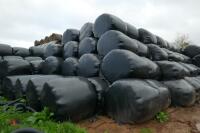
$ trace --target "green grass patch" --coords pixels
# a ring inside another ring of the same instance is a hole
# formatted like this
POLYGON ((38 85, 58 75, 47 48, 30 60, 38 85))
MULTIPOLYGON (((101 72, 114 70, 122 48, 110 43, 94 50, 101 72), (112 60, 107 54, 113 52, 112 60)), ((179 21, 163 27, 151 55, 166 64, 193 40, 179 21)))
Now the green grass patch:
POLYGON ((4 112, 2 107, 0 107, 0 133, 10 133, 14 130, 20 128, 27 127, 31 127, 39 130, 45 133, 87 133, 87 131, 86 130, 75 125, 69 122, 62 122, 64 123, 57 122, 51 119, 51 117, 53 114, 48 112, 47 108, 45 108, 42 112, 38 112, 34 113, 28 112, 23 113, 21 112, 17 112, 14 107, 13 109, 12 106, 8 111, 4 112))

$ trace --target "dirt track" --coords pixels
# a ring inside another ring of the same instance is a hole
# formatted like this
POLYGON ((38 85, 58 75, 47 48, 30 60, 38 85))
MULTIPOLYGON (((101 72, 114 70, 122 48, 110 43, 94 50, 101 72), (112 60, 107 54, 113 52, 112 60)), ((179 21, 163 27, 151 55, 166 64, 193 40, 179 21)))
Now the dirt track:
POLYGON ((151 133, 200 133, 200 105, 196 105, 192 107, 183 108, 179 107, 175 108, 170 108, 166 111, 169 113, 170 117, 168 122, 164 123, 159 123, 155 120, 152 120, 148 122, 142 124, 128 125, 120 125, 109 119, 107 117, 99 116, 95 122, 91 122, 90 120, 86 120, 79 123, 80 126, 83 127, 87 129, 89 133, 144 133, 140 131, 144 128, 147 128, 151 130, 151 133))

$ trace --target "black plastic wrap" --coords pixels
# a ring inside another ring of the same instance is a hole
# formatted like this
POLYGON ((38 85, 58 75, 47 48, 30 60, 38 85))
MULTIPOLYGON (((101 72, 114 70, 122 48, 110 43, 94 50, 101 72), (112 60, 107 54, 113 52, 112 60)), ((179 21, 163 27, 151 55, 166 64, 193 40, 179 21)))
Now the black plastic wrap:
POLYGON ((106 55, 103 60, 101 66, 101 70, 106 79, 111 82, 124 78, 131 78, 129 77, 136 78, 158 78, 159 76, 159 68, 155 63, 148 59, 144 57, 140 57, 135 54, 134 53, 127 50, 123 50, 117 49, 118 50, 113 50, 106 55))
POLYGON ((78 57, 78 42, 74 41, 70 41, 68 42, 64 45, 63 52, 63 56, 65 59, 69 57, 78 57))
POLYGON ((42 74, 61 74, 61 70, 63 62, 63 59, 58 57, 50 56, 46 58, 42 64, 42 74))
POLYGON ((94 36, 98 38, 102 37, 100 36, 102 35, 106 32, 110 30, 116 30, 121 32, 125 34, 134 39, 138 39, 138 30, 133 26, 125 22, 119 18, 113 15, 109 14, 104 14, 100 15, 95 21, 94 26, 94 36))
POLYGON ((97 46, 98 53, 100 57, 104 57, 107 53, 114 49, 124 49, 129 50, 141 56, 147 56, 148 54, 148 50, 147 46, 140 42, 127 36, 121 32, 117 31, 111 30, 102 35, 102 36, 99 40, 97 46))
POLYGON ((12 55, 12 47, 10 45, 4 44, 0 44, 0 56, 3 56, 12 55))
POLYGON ((158 46, 154 44, 148 44, 149 54, 150 58, 155 61, 168 60, 168 53, 163 50, 163 49, 158 46))
POLYGON ((194 104, 196 100, 196 95, 195 88, 193 86, 183 79, 178 79, 180 80, 175 80, 165 81, 163 82, 168 88, 171 94, 172 102, 173 105, 182 106, 190 106, 194 104))
POLYGON ((41 99, 42 105, 48 107, 52 113, 53 111, 55 115, 55 116, 58 120, 62 120, 65 119, 73 121, 77 121, 90 117, 94 115, 97 103, 97 95, 95 90, 94 85, 85 78, 79 77, 71 77, 67 78, 61 78, 47 82, 44 86, 44 87, 41 93, 41 99))
POLYGON ((93 30, 94 24, 89 22, 87 23, 86 23, 82 26, 80 30, 80 34, 79 39, 80 41, 86 37, 94 37, 93 30))
POLYGON ((13 47, 13 55, 17 56, 26 57, 30 55, 29 49, 25 48, 17 47, 13 47))
POLYGON ((30 79, 27 84, 25 93, 26 99, 30 107, 31 107, 37 111, 41 111, 42 110, 41 101, 41 97, 40 97, 42 89, 43 89, 43 85, 48 81, 56 79, 62 77, 58 75, 42 75, 40 76, 39 76, 35 78, 30 79))
POLYGON ((65 45, 67 42, 72 41, 79 41, 79 34, 80 34, 79 30, 75 29, 68 29, 63 33, 62 40, 62 45, 65 45))
POLYGON ((59 44, 55 44, 51 43, 53 44, 49 44, 46 48, 44 52, 44 57, 54 56, 59 57, 61 57, 62 56, 63 46, 62 46, 59 44))
POLYGON ((141 28, 139 30, 138 28, 139 34, 139 40, 145 44, 157 44, 157 39, 155 35, 145 29, 141 28))
POLYGON ((79 63, 77 58, 72 57, 68 57, 70 58, 65 59, 62 66, 62 75, 67 76, 77 76, 77 72, 78 66, 79 63))
POLYGON ((79 46, 79 52, 78 53, 80 58, 83 54, 92 53, 96 54, 97 52, 97 42, 95 38, 89 37, 85 37, 84 39, 80 41, 79 46))
POLYGON ((89 77, 94 77, 99 75, 100 63, 100 61, 96 55, 92 54, 84 54, 84 55, 80 57, 78 67, 78 76, 89 77))
POLYGON ((156 62, 160 68, 161 78, 162 79, 166 80, 167 79, 178 79, 182 78, 186 76, 189 76, 190 74, 189 70, 180 64, 176 62, 166 61, 158 61, 156 62))
POLYGON ((106 100, 105 98, 106 106, 106 111, 108 115, 116 121, 120 123, 132 123, 136 122, 138 123, 146 121, 151 119, 160 111, 170 104, 170 96, 168 91, 167 88, 163 87, 159 87, 156 84, 156 88, 151 85, 145 81, 144 80, 134 79, 125 79, 123 80, 119 80, 113 83, 110 87, 106 94, 106 100), (166 99, 162 98, 162 96, 166 97, 166 99))

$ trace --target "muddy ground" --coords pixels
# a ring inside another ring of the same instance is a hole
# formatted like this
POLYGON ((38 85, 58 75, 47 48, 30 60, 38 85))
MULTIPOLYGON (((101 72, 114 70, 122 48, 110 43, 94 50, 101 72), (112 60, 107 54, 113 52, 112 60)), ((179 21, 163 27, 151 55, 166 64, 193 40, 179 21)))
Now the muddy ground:
POLYGON ((160 123, 155 120, 152 120, 142 124, 125 125, 121 125, 116 123, 112 120, 106 117, 102 116, 98 116, 96 120, 97 121, 86 120, 79 123, 80 126, 85 128, 87 129, 89 133, 200 133, 200 104, 199 104, 192 107, 182 108, 184 107, 172 107, 167 110, 170 116, 169 121, 164 123, 160 123), (146 130, 147 129, 152 131, 150 132, 143 132, 141 131, 145 129, 146 130))

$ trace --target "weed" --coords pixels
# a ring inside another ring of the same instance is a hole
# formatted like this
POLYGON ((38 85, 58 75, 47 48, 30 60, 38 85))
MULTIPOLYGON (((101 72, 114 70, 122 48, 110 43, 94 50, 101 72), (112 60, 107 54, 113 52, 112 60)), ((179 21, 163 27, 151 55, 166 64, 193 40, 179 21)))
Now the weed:
POLYGON ((164 112, 160 111, 162 112, 157 113, 155 117, 156 120, 161 123, 167 122, 169 120, 169 116, 167 112, 164 112))

